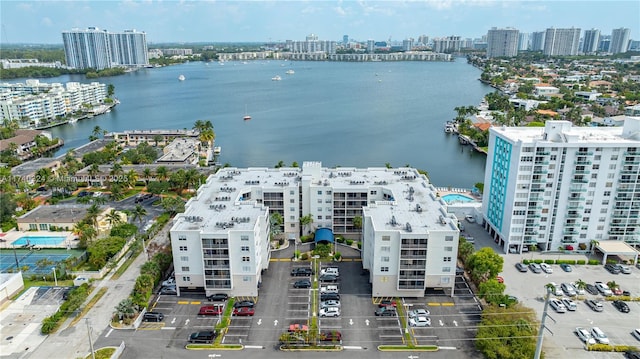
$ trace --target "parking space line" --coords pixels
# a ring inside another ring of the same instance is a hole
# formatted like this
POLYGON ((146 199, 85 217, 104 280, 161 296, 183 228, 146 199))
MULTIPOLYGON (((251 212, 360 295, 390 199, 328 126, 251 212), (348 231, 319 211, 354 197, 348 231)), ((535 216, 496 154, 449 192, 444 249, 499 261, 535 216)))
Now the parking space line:
POLYGON ((442 303, 434 302, 429 302, 425 305, 430 306, 440 306, 441 304, 442 303))
POLYGON ((441 303, 442 306, 455 306, 455 303, 451 302, 444 302, 446 303, 441 303))
POLYGON ((189 304, 189 301, 178 301, 177 304, 184 304, 182 305, 186 304, 189 304))

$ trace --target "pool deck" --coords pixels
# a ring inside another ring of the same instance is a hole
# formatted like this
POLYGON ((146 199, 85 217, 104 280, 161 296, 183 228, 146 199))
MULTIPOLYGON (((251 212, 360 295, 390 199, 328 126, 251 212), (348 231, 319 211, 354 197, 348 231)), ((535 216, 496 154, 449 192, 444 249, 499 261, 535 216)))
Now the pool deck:
POLYGON ((67 231, 63 232, 39 231, 18 231, 12 230, 12 231, 0 233, 0 249, 22 248, 24 246, 13 246, 12 243, 22 237, 27 236, 34 236, 32 237, 40 236, 61 237, 65 237, 64 241, 57 245, 47 245, 45 246, 35 245, 39 248, 76 248, 79 242, 74 240, 75 236, 72 232, 67 231))
POLYGON ((453 194, 463 195, 469 197, 473 201, 452 201, 447 204, 468 203, 475 203, 483 201, 481 195, 475 194, 469 189, 449 187, 436 187, 437 194, 441 197, 448 195, 453 194))

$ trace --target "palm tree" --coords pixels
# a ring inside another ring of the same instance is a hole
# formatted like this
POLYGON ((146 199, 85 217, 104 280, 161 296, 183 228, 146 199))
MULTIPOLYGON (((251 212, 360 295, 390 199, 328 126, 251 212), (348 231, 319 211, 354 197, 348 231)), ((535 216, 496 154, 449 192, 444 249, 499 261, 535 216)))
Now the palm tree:
POLYGON ((151 177, 152 177, 152 173, 150 168, 146 167, 148 168, 144 168, 143 173, 144 178, 145 182, 145 185, 148 185, 151 177))
POLYGON ((300 221, 301 229, 304 235, 304 228, 312 223, 313 223, 313 218, 312 214, 308 214, 308 215, 300 217, 300 221))
POLYGON ((590 244, 590 260, 595 253, 595 247, 599 245, 599 241, 594 239, 589 242, 590 244))
POLYGON ((92 224, 95 227, 97 224, 97 216, 100 214, 101 210, 99 206, 95 203, 94 202, 87 210, 86 218, 88 223, 92 224))
POLYGON ((132 169, 126 173, 127 184, 129 188, 133 188, 135 185, 138 179, 138 175, 136 171, 132 169))
POLYGON ((120 213, 114 209, 112 209, 105 217, 105 219, 109 224, 111 228, 123 222, 120 213))
POLYGON ((122 187, 120 183, 117 182, 113 182, 109 184, 109 189, 111 193, 111 198, 116 201, 121 200, 124 196, 123 188, 122 187))
POLYGON ((168 175, 168 171, 166 167, 164 166, 160 166, 156 168, 155 172, 158 179, 162 181, 166 180, 168 175))
POLYGON ((157 134, 152 137, 154 138, 152 138, 155 144, 155 147, 158 147, 158 143, 164 139, 163 135, 157 134))
POLYGON ((90 175, 91 179, 91 180, 95 180, 96 175, 101 172, 98 164, 97 163, 93 163, 88 170, 88 174, 90 175))
POLYGON ((273 212, 270 216, 270 236, 272 240, 274 236, 276 236, 283 232, 282 231, 281 227, 283 223, 283 218, 281 214, 277 212, 273 212))
POLYGON ((147 214, 147 213, 146 209, 139 204, 131 211, 132 219, 133 221, 138 220, 140 224, 141 225, 144 218, 147 214))
POLYGON ((215 138, 215 132, 211 129, 205 129, 200 132, 199 139, 201 143, 207 147, 209 147, 211 143, 215 138))
POLYGON ((587 285, 587 283, 580 279, 578 279, 574 284, 577 289, 582 290, 586 289, 587 285))
POLYGON ((608 288, 612 290, 613 290, 619 287, 619 285, 614 281, 610 281, 606 283, 608 288))
POLYGON ((118 163, 114 163, 111 168, 110 173, 113 176, 117 176, 123 173, 122 165, 121 165, 118 163))

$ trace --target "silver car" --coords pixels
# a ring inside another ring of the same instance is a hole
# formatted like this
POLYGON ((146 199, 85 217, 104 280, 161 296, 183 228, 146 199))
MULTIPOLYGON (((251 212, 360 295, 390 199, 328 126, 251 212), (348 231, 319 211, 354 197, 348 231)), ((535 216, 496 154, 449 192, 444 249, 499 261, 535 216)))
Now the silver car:
POLYGON ((561 286, 562 289, 565 294, 571 297, 576 296, 577 294, 575 289, 572 284, 568 283, 562 283, 561 286))

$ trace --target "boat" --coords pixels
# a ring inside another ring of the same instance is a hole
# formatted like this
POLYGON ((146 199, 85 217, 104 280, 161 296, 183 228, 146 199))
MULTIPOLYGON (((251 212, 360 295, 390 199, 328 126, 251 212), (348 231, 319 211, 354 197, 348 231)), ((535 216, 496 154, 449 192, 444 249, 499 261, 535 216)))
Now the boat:
POLYGON ((73 118, 69 120, 68 123, 69 124, 75 124, 78 120, 77 118, 73 118))
POLYGON ((221 147, 219 146, 215 146, 213 152, 215 154, 220 154, 221 152, 221 147))
POLYGON ((185 76, 181 74, 182 75, 179 75, 178 79, 179 81, 183 81, 185 80, 185 76))
POLYGON ((245 105, 245 116, 243 118, 244 121, 251 120, 252 118, 249 114, 248 116, 247 110, 245 105))
POLYGON ((277 75, 271 78, 273 79, 271 80, 276 81, 280 81, 282 79, 281 76, 277 75))
POLYGON ((457 126, 454 122, 450 121, 449 121, 445 123, 444 132, 447 133, 456 133, 457 131, 457 126))
POLYGON ((286 71, 287 72, 285 73, 290 75, 295 73, 295 71, 291 69, 290 69, 286 71))

